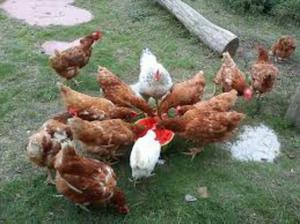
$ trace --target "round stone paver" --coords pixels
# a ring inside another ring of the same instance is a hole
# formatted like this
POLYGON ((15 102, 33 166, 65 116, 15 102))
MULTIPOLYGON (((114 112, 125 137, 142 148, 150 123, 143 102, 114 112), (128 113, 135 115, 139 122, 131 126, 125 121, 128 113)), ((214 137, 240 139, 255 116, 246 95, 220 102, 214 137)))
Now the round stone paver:
POLYGON ((76 46, 80 44, 80 39, 78 39, 72 42, 53 41, 46 41, 46 42, 42 44, 42 52, 46 54, 51 56, 54 55, 55 50, 58 50, 60 52, 71 47, 72 47, 76 46))
POLYGON ((92 14, 88 11, 84 9, 79 8, 75 6, 71 5, 75 0, 8 0, 0 5, 0 8, 4 9, 9 15, 13 17, 24 21, 31 25, 45 26, 54 25, 59 25, 70 26, 88 22, 93 18, 92 14))

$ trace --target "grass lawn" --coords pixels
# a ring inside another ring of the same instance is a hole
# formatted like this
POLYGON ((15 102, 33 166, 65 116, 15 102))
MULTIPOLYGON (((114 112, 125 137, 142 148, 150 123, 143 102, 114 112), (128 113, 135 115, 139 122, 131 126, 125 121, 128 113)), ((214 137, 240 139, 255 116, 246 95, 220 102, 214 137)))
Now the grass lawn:
MULTIPOLYGON (((188 148, 189 144, 177 139, 173 142, 164 156, 167 160, 167 165, 157 167, 156 175, 134 188, 128 180, 130 170, 127 160, 115 166, 119 179, 120 186, 125 190, 131 211, 127 216, 118 215, 112 208, 92 209, 89 213, 82 210, 63 198, 53 197, 57 194, 54 186, 47 186, 43 183, 46 178, 44 171, 33 166, 26 158, 25 147, 29 136, 28 131, 35 131, 52 114, 62 109, 55 84, 58 78, 48 65, 48 57, 42 54, 39 48, 42 43, 48 40, 72 40, 98 28, 104 31, 104 38, 94 49, 90 63, 82 71, 77 80, 83 81, 78 90, 97 96, 99 90, 95 78, 95 73, 99 64, 107 67, 129 83, 137 79, 139 67, 139 57, 143 47, 150 47, 173 75, 175 80, 180 80, 191 75, 200 69, 204 70, 208 85, 207 94, 211 93, 212 88, 211 81, 222 61, 193 36, 171 15, 152 1, 142 0, 133 0, 91 1, 79 0, 76 4, 91 11, 95 17, 92 22, 74 27, 65 27, 55 26, 48 28, 32 27, 10 18, 0 10, 0 194, 0 223, 173 223, 300 223, 300 138, 295 129, 283 119, 291 95, 300 79, 300 52, 299 48, 290 61, 278 65, 280 72, 279 82, 274 91, 265 97, 260 114, 254 116, 255 100, 249 103, 239 102, 238 108, 248 115, 245 123, 264 123, 274 129, 280 138, 281 146, 281 155, 273 164, 249 162, 239 162, 231 159, 230 154, 216 145, 208 145, 202 153, 192 162, 179 152, 188 148), (187 204, 184 200, 185 193, 197 196, 198 186, 207 186, 211 197, 204 199, 199 197, 197 202, 187 204)), ((300 28, 292 24, 275 24, 271 18, 253 15, 241 16, 225 10, 218 0, 190 0, 186 1, 212 21, 237 34, 241 41, 241 48, 236 57, 236 61, 242 70, 247 71, 257 55, 253 45, 259 42, 269 47, 282 34, 294 34, 300 43, 300 28)))

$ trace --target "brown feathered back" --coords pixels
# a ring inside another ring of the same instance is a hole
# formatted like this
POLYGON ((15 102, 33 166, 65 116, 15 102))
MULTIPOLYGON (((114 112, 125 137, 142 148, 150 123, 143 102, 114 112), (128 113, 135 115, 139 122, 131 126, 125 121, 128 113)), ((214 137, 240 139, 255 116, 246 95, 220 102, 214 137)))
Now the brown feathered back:
POLYGON ((289 58, 292 55, 296 48, 296 40, 294 37, 287 35, 285 36, 283 36, 274 43, 271 50, 272 54, 275 55, 276 58, 285 59, 289 58))
POLYGON ((192 122, 191 121, 182 136, 191 140, 198 141, 202 142, 202 144, 206 144, 216 142, 220 142, 225 140, 231 137, 233 131, 240 123, 245 117, 245 115, 234 111, 230 112, 205 112, 192 122))
POLYGON ((266 50, 261 47, 261 48, 258 49, 258 53, 259 51, 257 62, 252 65, 251 68, 250 72, 252 79, 252 85, 251 83, 253 90, 260 93, 260 94, 268 92, 272 90, 277 78, 278 74, 278 69, 268 60, 268 56, 266 50))
POLYGON ((167 119, 159 122, 159 126, 169 129, 175 132, 184 138, 197 142, 204 144, 223 141, 227 139, 232 135, 232 131, 236 128, 245 117, 245 115, 234 111, 227 112, 207 111, 203 112, 196 109, 186 112, 182 117, 167 119), (193 110, 193 116, 187 114, 193 110))
POLYGON ((194 108, 204 112, 205 111, 212 111, 225 112, 231 110, 235 104, 238 97, 237 96, 237 91, 233 89, 229 92, 222 93, 218 95, 213 97, 210 99, 205 101, 201 101, 195 104, 191 107, 184 107, 180 108, 177 110, 179 114, 183 114, 188 110, 194 108))
POLYGON ((110 100, 117 105, 121 106, 130 107, 135 107, 141 110, 146 113, 150 116, 154 116, 153 111, 151 107, 146 103, 146 101, 136 96, 132 89, 124 82, 106 68, 105 67, 101 67, 99 66, 97 78, 97 80, 99 84, 103 91, 104 97, 110 100))
POLYGON ((88 64, 92 51, 92 47, 93 43, 101 38, 101 33, 99 32, 94 32, 89 35, 80 39, 80 41, 79 45, 71 47, 61 52, 55 51, 55 55, 49 58, 49 64, 57 73, 57 74, 67 79, 70 79, 74 77, 79 74, 79 70, 87 64, 88 64))
POLYGON ((119 204, 115 199, 115 192, 119 198, 120 191, 117 187, 116 175, 111 167, 104 163, 96 160, 83 157, 77 155, 73 146, 69 144, 64 144, 62 150, 57 154, 54 167, 57 171, 56 180, 56 186, 57 190, 70 200, 75 203, 86 205, 93 204, 103 204, 110 203, 114 206, 121 212, 128 211, 125 199, 119 204))
POLYGON ((133 118, 137 115, 134 110, 126 108, 117 107, 109 100, 104 98, 91 96, 75 91, 70 88, 59 83, 58 85, 61 93, 62 100, 67 110, 71 111, 76 112, 77 116, 78 116, 86 120, 102 120, 112 118, 120 118, 124 119, 129 120, 133 118))
POLYGON ((85 121, 79 118, 75 117, 68 121, 72 131, 75 139, 83 145, 83 149, 87 151, 92 153, 96 153, 100 156, 104 156, 110 158, 114 158, 115 154, 116 153, 121 155, 125 151, 119 146, 125 146, 133 143, 136 138, 136 133, 134 133, 135 129, 132 128, 136 126, 119 119, 115 119, 100 121, 85 121))
POLYGON ((242 96, 249 87, 245 78, 245 76, 238 68, 228 52, 224 52, 226 53, 223 53, 223 59, 224 61, 221 67, 217 73, 215 78, 214 80, 215 84, 220 85, 222 86, 223 92, 227 92, 233 89, 237 90, 239 96, 242 96))
POLYGON ((73 139, 71 130, 66 123, 69 116, 67 113, 61 113, 54 115, 54 117, 46 121, 38 131, 29 137, 29 141, 27 147, 27 155, 31 161, 39 166, 46 167, 52 170, 54 157, 60 150, 61 148, 61 143, 66 141, 70 141, 73 139))
POLYGON ((176 84, 173 86, 170 92, 162 101, 159 106, 160 114, 165 113, 167 112, 169 108, 175 107, 181 105, 191 105, 199 101, 203 95, 205 84, 205 79, 203 75, 203 71, 199 71, 199 72, 195 74, 192 78, 176 84))

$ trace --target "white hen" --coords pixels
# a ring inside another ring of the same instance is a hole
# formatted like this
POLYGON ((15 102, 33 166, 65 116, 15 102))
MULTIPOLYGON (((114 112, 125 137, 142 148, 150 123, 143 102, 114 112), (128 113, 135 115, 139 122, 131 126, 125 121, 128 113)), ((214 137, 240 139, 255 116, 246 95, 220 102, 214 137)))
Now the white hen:
POLYGON ((137 84, 133 85, 138 92, 145 98, 153 97, 157 101, 162 98, 166 94, 167 94, 170 89, 173 85, 171 77, 167 70, 163 66, 162 64, 158 63, 156 57, 151 51, 147 48, 142 51, 142 54, 140 60, 140 68, 139 81, 137 84))
POLYGON ((155 166, 159 159, 161 148, 161 147, 160 143, 156 140, 155 141, 156 136, 155 132, 151 130, 149 130, 146 134, 146 135, 138 139, 135 143, 132 150, 130 157, 130 164, 132 171, 132 176, 134 180, 137 180, 143 177, 147 177, 151 176, 152 171, 154 170, 155 166))

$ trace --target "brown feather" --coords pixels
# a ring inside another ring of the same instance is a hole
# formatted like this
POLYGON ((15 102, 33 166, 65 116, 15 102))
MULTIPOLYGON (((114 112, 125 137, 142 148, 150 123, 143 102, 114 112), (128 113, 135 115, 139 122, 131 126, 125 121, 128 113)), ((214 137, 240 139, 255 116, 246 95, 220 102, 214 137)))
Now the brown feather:
POLYGON ((205 85, 205 81, 202 70, 196 74, 191 79, 175 84, 172 88, 170 92, 162 101, 159 106, 160 113, 162 114, 168 112, 168 109, 174 107, 181 105, 191 105, 199 101, 203 95, 205 85))
POLYGON ((109 99, 110 100, 114 103, 119 106, 126 107, 133 107, 137 108, 146 113, 150 116, 154 116, 153 111, 151 107, 146 103, 146 101, 136 96, 132 89, 115 75, 107 69, 104 67, 99 67, 97 78, 98 83, 101 87, 103 91, 105 98, 109 99))
POLYGON ((287 59, 288 58, 292 55, 296 48, 296 40, 294 37, 290 36, 286 35, 288 36, 283 36, 274 43, 271 50, 272 54, 276 56, 275 57, 283 59, 287 59))
POLYGON ((125 199, 119 201, 115 199, 120 196, 121 191, 117 187, 116 175, 111 167, 102 162, 96 160, 83 157, 76 155, 75 148, 71 145, 67 144, 63 146, 63 148, 57 155, 55 161, 55 169, 57 170, 56 181, 56 186, 57 190, 70 200, 75 203, 86 205, 92 204, 96 205, 109 203, 116 207, 120 212, 128 210, 125 199))
POLYGON ((93 44, 96 40, 93 34, 93 33, 81 39, 79 45, 67 49, 61 52, 55 51, 55 55, 50 58, 49 60, 49 64, 57 73, 59 75, 67 79, 70 79, 74 77, 79 74, 79 69, 87 65, 91 56, 93 44))
POLYGON ((240 71, 228 52, 224 52, 226 53, 223 53, 223 58, 224 62, 221 67, 217 73, 215 78, 214 81, 217 85, 221 85, 224 93, 234 89, 237 91, 239 96, 243 95, 245 90, 245 89, 249 88, 245 78, 245 75, 240 71))

